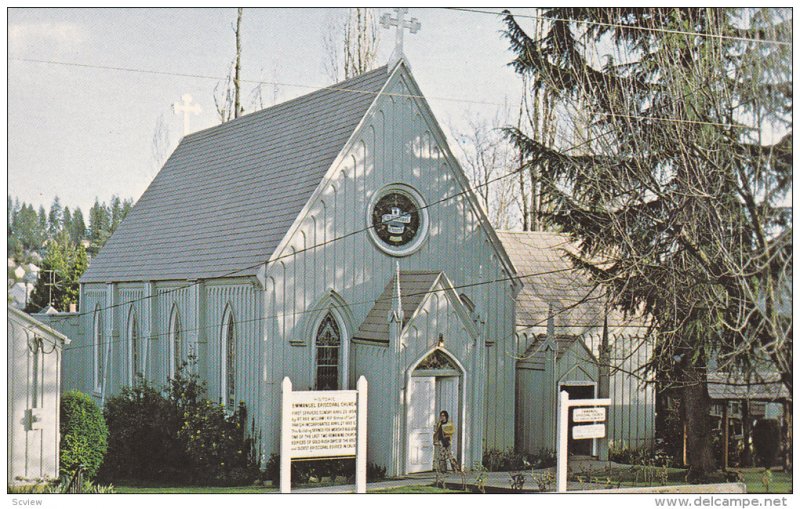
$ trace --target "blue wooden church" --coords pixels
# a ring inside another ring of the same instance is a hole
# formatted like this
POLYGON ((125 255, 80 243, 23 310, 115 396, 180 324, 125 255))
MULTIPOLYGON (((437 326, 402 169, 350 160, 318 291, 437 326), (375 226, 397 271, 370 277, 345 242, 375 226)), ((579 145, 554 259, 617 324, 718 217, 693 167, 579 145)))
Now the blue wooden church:
MULTIPOLYGON (((259 430, 264 457, 279 450, 281 380, 288 375, 296 389, 352 389, 361 374, 369 381, 368 460, 385 467, 390 476, 432 469, 432 430, 438 410, 447 410, 457 423, 453 451, 467 468, 480 461, 484 450, 513 448, 521 426, 547 426, 546 436, 518 441, 517 446, 548 448, 555 435, 549 420, 518 422, 520 398, 527 399, 524 408, 537 405, 535 388, 518 387, 517 366, 541 333, 516 319, 522 287, 536 285, 536 280, 520 278, 500 238, 488 222, 405 60, 396 62, 335 85, 185 137, 81 279, 80 302, 70 349, 64 353, 64 386, 93 394, 100 403, 139 376, 161 385, 186 361, 208 383, 209 397, 232 407, 243 401, 259 430)), ((591 348, 576 347, 576 362, 591 362, 591 348)))

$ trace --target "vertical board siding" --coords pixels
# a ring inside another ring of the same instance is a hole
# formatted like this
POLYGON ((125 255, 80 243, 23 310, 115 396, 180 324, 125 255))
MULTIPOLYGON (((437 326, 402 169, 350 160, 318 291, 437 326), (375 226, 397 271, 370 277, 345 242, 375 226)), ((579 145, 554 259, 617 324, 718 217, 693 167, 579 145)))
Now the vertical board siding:
MULTIPOLYGON (((335 291, 348 304, 353 322, 347 326, 350 335, 358 328, 394 273, 398 260, 401 270, 444 271, 456 287, 507 278, 491 244, 465 197, 454 197, 464 190, 454 177, 445 150, 434 137, 434 123, 411 98, 389 96, 379 99, 378 110, 369 119, 315 202, 311 203, 296 232, 288 241, 284 251, 274 253, 279 261, 268 266, 267 277, 275 281, 274 286, 268 283, 267 312, 277 317, 266 321, 266 335, 273 351, 268 372, 275 373, 267 387, 271 394, 263 396, 270 408, 264 420, 277 419, 280 385, 283 376, 291 375, 294 387, 303 389, 313 386, 313 322, 321 311, 317 307, 330 291, 335 291), (428 206, 429 223, 427 239, 416 253, 401 258, 389 256, 375 246, 367 231, 367 208, 375 193, 387 185, 398 182, 410 185, 421 193, 428 206)), ((483 362, 481 398, 486 410, 485 445, 502 448, 512 447, 514 439, 514 369, 509 353, 513 351, 513 303, 509 281, 500 281, 462 290, 476 305, 475 311, 486 324, 486 338, 496 342, 483 362)), ((359 345, 352 348, 360 366, 350 360, 351 369, 361 369, 363 348, 379 348, 359 345)), ((409 90, 402 78, 388 89, 399 94, 409 90)), ((434 343, 436 334, 426 324, 423 328, 424 341, 434 343)), ((265 452, 277 451, 277 437, 272 437, 270 446, 265 445, 265 452)), ((390 433, 390 428, 374 430, 381 437, 390 433)))

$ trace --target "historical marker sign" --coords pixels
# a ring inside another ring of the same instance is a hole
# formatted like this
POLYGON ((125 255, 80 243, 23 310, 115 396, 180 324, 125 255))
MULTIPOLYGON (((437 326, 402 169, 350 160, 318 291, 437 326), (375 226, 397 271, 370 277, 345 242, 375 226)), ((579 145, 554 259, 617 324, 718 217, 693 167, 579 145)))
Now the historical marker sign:
POLYGON ((606 429, 605 424, 594 424, 590 425, 572 426, 572 439, 583 439, 604 438, 606 429))
POLYGON ((293 393, 291 405, 291 433, 290 452, 292 458, 309 458, 341 456, 355 456, 357 441, 357 391, 299 391, 293 393))
POLYGON ((282 383, 281 444, 280 468, 281 472, 280 491, 288 494, 291 489, 291 459, 300 459, 343 457, 356 457, 356 493, 366 493, 367 399, 367 381, 362 375, 357 382, 357 391, 293 391, 290 379, 286 376, 282 383))
POLYGON ((591 422, 606 421, 606 407, 600 407, 598 408, 575 408, 573 411, 573 422, 591 422))

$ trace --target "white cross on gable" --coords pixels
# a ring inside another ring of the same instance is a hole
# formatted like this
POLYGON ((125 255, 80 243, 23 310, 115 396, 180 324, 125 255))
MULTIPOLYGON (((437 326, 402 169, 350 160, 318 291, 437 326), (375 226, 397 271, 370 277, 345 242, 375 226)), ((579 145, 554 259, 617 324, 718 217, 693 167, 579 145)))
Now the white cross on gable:
POLYGON ((202 110, 199 104, 192 104, 192 96, 189 94, 185 94, 181 97, 182 101, 181 103, 175 102, 172 106, 174 113, 177 114, 182 112, 184 116, 184 137, 189 133, 189 122, 190 114, 194 113, 195 115, 199 114, 202 110))
POLYGON ((380 20, 383 27, 387 29, 392 27, 396 27, 396 34, 395 47, 389 61, 390 70, 403 56, 403 37, 404 29, 409 29, 410 33, 413 34, 420 30, 421 26, 420 22, 414 17, 405 21, 405 16, 408 12, 408 8, 393 8, 397 16, 393 18, 390 13, 384 13, 380 20))

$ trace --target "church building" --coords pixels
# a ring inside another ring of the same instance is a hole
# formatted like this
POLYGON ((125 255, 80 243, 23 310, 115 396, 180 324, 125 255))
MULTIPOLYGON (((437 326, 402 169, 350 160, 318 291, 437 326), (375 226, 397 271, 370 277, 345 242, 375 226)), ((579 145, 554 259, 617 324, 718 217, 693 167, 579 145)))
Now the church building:
POLYGON ((243 401, 259 432, 264 457, 279 451, 281 380, 287 375, 297 390, 353 389, 362 374, 369 382, 368 461, 386 467, 389 476, 432 469, 432 430, 438 410, 447 410, 455 422, 454 454, 468 467, 480 461, 484 449, 510 449, 515 443, 515 355, 519 348, 515 325, 515 301, 523 285, 450 149, 404 58, 396 62, 327 88, 185 137, 81 279, 79 335, 65 357, 65 379, 101 402, 140 376, 161 386, 187 360, 208 385, 209 398, 233 407, 243 401))

